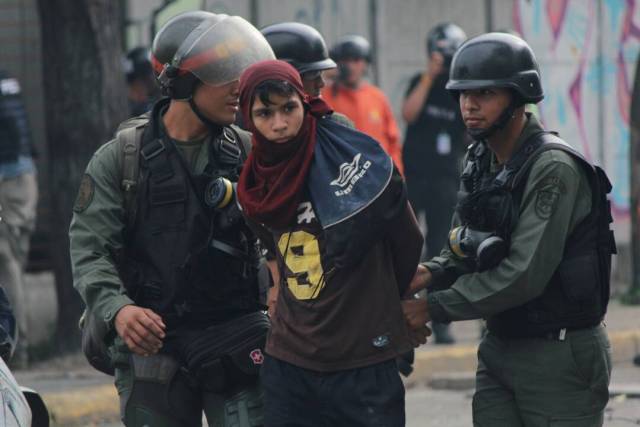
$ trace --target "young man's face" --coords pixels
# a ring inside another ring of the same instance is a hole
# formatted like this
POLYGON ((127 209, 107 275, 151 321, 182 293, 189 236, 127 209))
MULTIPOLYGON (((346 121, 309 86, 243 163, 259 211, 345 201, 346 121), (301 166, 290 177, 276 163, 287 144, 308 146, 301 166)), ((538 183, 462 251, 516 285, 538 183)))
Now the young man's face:
POLYGON ((258 97, 254 100, 251 111, 252 119, 257 130, 267 139, 272 142, 279 143, 287 142, 296 136, 300 130, 304 119, 304 109, 300 98, 296 92, 289 96, 285 96, 274 94, 269 95, 269 104, 265 105, 258 97))
POLYGON ((468 129, 487 129, 496 121, 511 101, 511 94, 508 89, 500 88, 483 88, 481 89, 470 89, 460 91, 459 104, 462 116, 465 124, 468 129))
POLYGON ((235 120, 235 116, 239 108, 239 81, 236 80, 221 86, 212 86, 205 84, 200 84, 197 88, 193 97, 196 104, 200 110, 207 118, 220 125, 227 125, 232 124, 235 120))
POLYGON ((301 77, 305 93, 312 97, 316 97, 320 96, 321 89, 325 86, 325 82, 323 72, 325 70, 316 70, 314 71, 308 71, 301 74, 301 77))

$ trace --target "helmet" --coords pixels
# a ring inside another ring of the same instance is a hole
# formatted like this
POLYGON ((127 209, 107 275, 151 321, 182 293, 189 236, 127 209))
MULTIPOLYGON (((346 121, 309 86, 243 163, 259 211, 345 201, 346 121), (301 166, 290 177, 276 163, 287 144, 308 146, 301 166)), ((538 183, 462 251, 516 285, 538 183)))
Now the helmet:
POLYGON ((448 82, 446 88, 456 94, 459 90, 492 87, 510 88, 519 95, 518 104, 529 103, 537 103, 544 98, 537 61, 532 50, 526 42, 520 38, 510 34, 493 32, 481 35, 468 40, 458 49, 453 58, 448 82))
POLYGON ((430 56, 433 52, 438 52, 443 55, 445 65, 448 67, 455 52, 466 39, 467 37, 465 32, 458 26, 452 23, 440 23, 430 31, 427 36, 427 52, 430 56))
POLYGON ((264 27, 261 31, 273 50, 277 59, 283 60, 289 63, 297 69, 300 74, 310 71, 318 71, 335 68, 336 64, 329 56, 325 42, 320 33, 314 28, 305 24, 294 22, 284 22, 264 27))
POLYGON ((261 60, 274 58, 271 48, 259 31, 241 17, 200 11, 182 13, 172 18, 160 29, 154 39, 152 50, 152 61, 156 77, 165 94, 175 99, 187 99, 191 97, 198 81, 215 87, 238 79, 243 70, 250 65, 261 60))
POLYGON ((330 51, 330 57, 336 61, 340 61, 348 59, 364 59, 370 62, 371 60, 371 46, 367 39, 359 35, 345 35, 338 39, 338 40, 333 46, 330 51))
POLYGON ((137 47, 130 50, 126 55, 123 61, 124 70, 128 83, 140 78, 147 78, 147 76, 152 76, 153 71, 151 62, 149 49, 145 47, 137 47))

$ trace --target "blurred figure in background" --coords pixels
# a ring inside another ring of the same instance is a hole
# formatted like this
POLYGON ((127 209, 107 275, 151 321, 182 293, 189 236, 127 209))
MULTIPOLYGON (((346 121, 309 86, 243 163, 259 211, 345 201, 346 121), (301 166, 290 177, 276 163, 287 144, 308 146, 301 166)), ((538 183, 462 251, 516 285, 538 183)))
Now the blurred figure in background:
MULTIPOLYGON (((294 22, 285 22, 267 26, 261 30, 274 52, 276 58, 289 63, 298 71, 302 80, 305 93, 310 97, 320 97, 322 88, 326 86, 325 78, 328 72, 333 72, 337 70, 337 65, 329 56, 325 41, 321 34, 314 28, 305 24, 294 22)), ((335 112, 327 117, 353 129, 354 123, 343 114, 335 112)))
POLYGON ((325 41, 320 33, 314 28, 305 24, 294 22, 284 22, 267 26, 261 30, 274 52, 276 58, 288 62, 300 73, 305 93, 312 97, 320 96, 320 91, 325 85, 323 72, 330 69, 334 69, 338 66, 329 56, 325 41))
MULTIPOLYGON (((451 23, 440 23, 428 33, 426 42, 428 59, 426 68, 411 79, 402 108, 402 116, 408 124, 403 149, 403 160, 410 201, 418 217, 426 220, 427 229, 424 255, 428 258, 435 256, 445 246, 451 218, 455 206, 461 157, 464 153, 465 141, 465 128, 456 102, 445 88, 448 78, 449 68, 453 55, 457 49, 466 39, 466 34, 460 27, 451 23)), ((448 325, 435 323, 433 327, 436 344, 450 344, 455 342, 448 325)))
POLYGON ((25 308, 23 274, 27 258, 30 237, 35 227, 38 194, 35 163, 33 161, 33 147, 26 111, 21 94, 19 81, 0 70, 0 282, 6 291, 17 321, 18 331, 16 350, 13 360, 13 367, 25 369, 28 365, 27 317, 25 308))
POLYGON ((154 77, 149 50, 145 47, 136 47, 129 51, 123 61, 123 64, 127 82, 128 97, 131 116, 137 116, 143 114, 151 109, 152 105, 159 96, 159 90, 154 77))
POLYGON ((334 82, 322 90, 322 96, 334 111, 343 114, 353 121, 356 128, 377 140, 391 157, 398 168, 402 173, 403 169, 399 136, 399 130, 387 98, 381 90, 367 82, 364 78, 371 60, 371 48, 369 43, 364 37, 357 35, 347 35, 340 38, 330 51, 330 55, 338 64, 338 73, 334 82))

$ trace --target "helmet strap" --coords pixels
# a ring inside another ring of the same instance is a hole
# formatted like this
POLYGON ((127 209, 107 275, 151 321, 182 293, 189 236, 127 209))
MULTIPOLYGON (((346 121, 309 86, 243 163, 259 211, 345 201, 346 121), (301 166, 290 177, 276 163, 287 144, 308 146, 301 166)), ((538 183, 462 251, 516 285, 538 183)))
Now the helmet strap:
POLYGON ((487 128, 481 128, 471 129, 467 128, 467 132, 471 137, 473 139, 477 141, 484 140, 492 136, 496 132, 505 128, 511 119, 512 119, 516 109, 523 105, 523 100, 517 93, 513 93, 512 99, 507 107, 503 111, 493 124, 492 124, 487 128))
POLYGON ((199 120, 205 124, 209 129, 212 136, 220 135, 223 129, 223 126, 216 123, 211 120, 204 115, 199 108, 195 102, 192 95, 188 100, 190 106, 192 110, 199 120))

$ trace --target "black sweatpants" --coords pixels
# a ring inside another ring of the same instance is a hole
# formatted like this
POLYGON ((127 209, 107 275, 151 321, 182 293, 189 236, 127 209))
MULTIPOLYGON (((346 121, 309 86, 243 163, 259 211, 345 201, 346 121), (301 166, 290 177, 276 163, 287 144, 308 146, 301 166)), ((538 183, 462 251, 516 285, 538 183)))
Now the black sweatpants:
POLYGON ((278 359, 267 356, 261 371, 261 376, 265 399, 265 427, 359 427, 401 427, 405 425, 404 397, 405 391, 394 359, 366 367, 326 373, 318 372, 298 367, 278 359))

